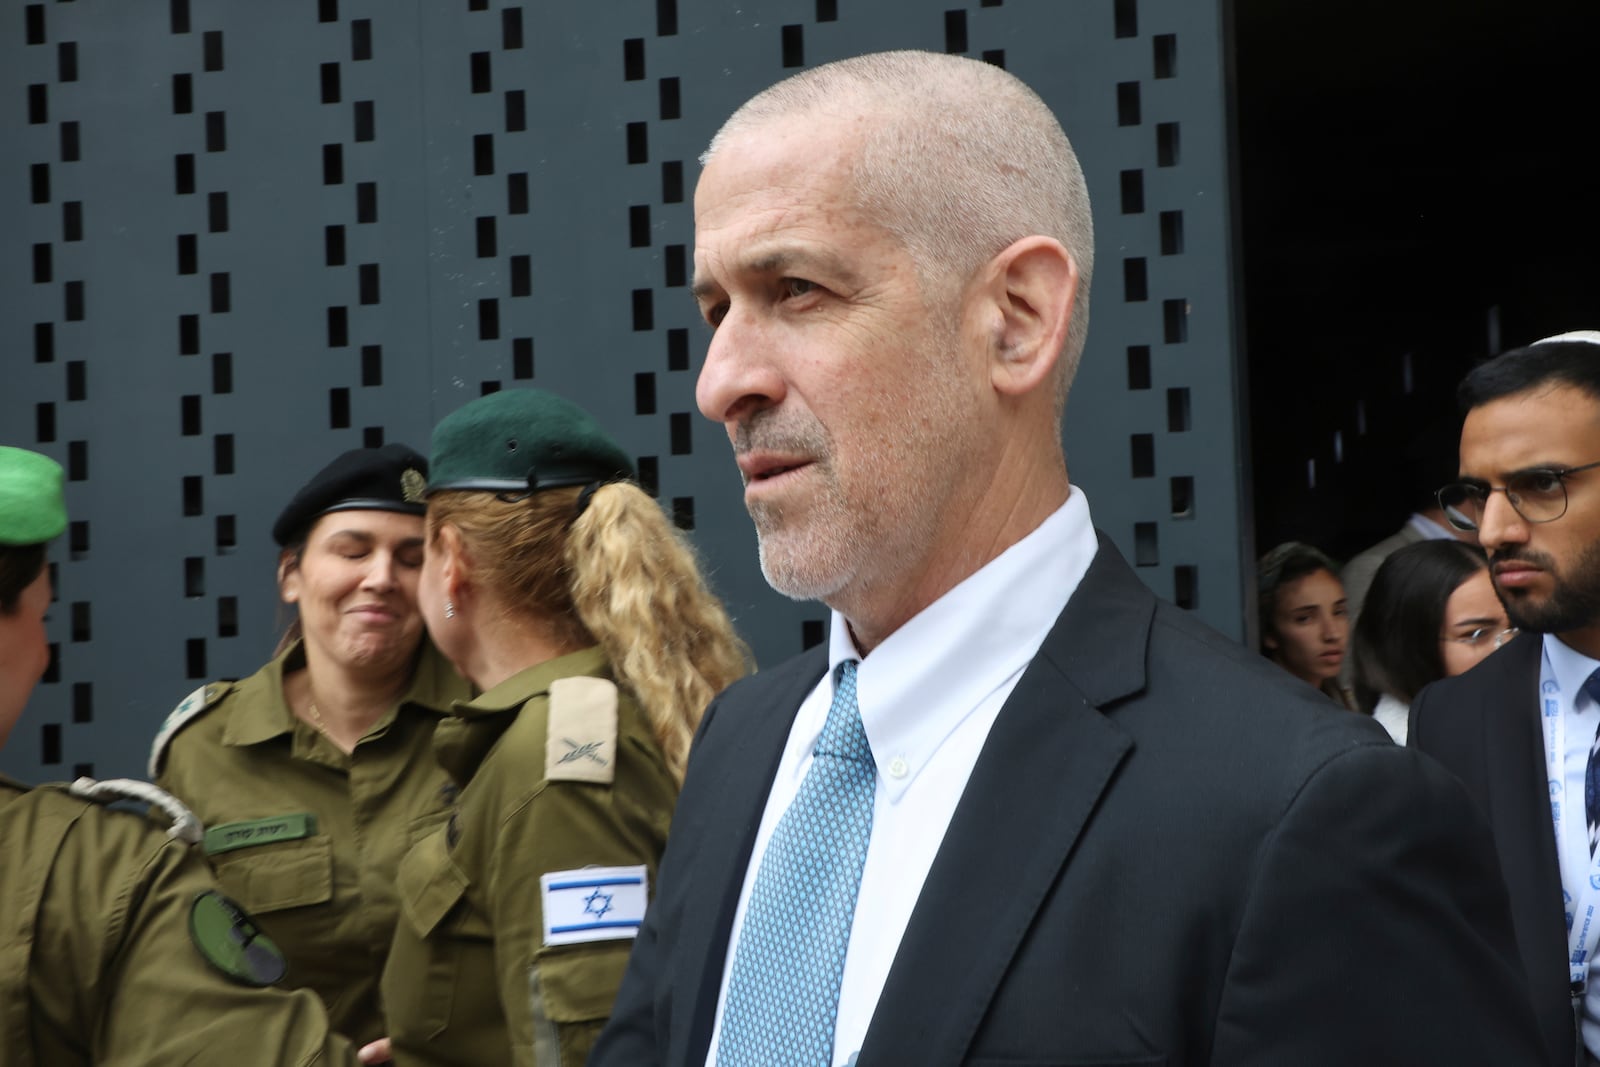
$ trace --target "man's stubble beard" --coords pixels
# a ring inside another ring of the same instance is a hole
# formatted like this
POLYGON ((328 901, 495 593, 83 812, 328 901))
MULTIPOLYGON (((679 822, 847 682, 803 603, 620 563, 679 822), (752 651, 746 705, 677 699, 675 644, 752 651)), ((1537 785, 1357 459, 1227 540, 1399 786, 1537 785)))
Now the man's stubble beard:
POLYGON ((1543 553, 1515 551, 1493 554, 1491 563, 1519 559, 1537 564, 1551 576, 1554 587, 1549 597, 1541 602, 1531 602, 1525 594, 1504 590, 1495 582, 1495 588, 1512 626, 1532 632, 1558 634, 1586 628, 1600 622, 1600 544, 1589 546, 1575 561, 1570 576, 1557 571, 1551 558, 1543 553))

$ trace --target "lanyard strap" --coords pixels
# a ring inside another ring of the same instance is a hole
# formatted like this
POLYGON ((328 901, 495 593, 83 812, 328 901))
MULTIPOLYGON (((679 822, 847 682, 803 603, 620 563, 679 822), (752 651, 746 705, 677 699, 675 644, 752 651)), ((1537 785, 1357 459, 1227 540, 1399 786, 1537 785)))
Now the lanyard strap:
POLYGON ((1550 803, 1562 874, 1564 907, 1568 936, 1570 989, 1575 1002, 1585 998, 1590 963, 1600 945, 1600 849, 1592 857, 1587 850, 1587 816, 1581 787, 1576 801, 1566 796, 1566 723, 1560 686, 1547 652, 1542 659, 1540 690, 1541 714, 1550 803), (1566 818, 1573 811, 1583 813, 1578 820, 1583 828, 1576 851, 1569 846, 1566 818))

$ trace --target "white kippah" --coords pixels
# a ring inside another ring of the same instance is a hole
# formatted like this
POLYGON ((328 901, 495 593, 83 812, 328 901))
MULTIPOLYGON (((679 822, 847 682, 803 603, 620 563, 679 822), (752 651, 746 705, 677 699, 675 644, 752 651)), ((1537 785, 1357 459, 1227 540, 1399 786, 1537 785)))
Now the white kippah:
POLYGON ((1579 330, 1565 333, 1541 339, 1537 344, 1561 342, 1578 342, 1594 344, 1600 344, 1600 331, 1590 330, 1579 330))

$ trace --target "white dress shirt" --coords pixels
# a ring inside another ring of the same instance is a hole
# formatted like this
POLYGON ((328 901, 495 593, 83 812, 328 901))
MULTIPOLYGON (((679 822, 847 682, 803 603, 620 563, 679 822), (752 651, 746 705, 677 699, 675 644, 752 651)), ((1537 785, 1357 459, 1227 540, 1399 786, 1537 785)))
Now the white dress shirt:
POLYGON ((864 659, 855 647, 843 616, 832 614, 828 672, 799 708, 764 809, 731 930, 707 1065, 715 1067, 729 978, 755 876, 777 823, 793 800, 807 772, 833 697, 833 668, 846 659, 858 659, 857 700, 878 771, 872 831, 856 905, 836 1021, 833 1063, 843 1065, 859 1050, 919 894, 982 747, 1003 704, 1085 574, 1098 546, 1083 491, 1073 486, 1067 501, 1035 530, 892 633, 864 659))
MULTIPOLYGON (((1570 901, 1578 901, 1592 868, 1584 801, 1588 756, 1600 725, 1600 706, 1581 688, 1591 673, 1600 668, 1600 662, 1571 648, 1554 635, 1546 634, 1543 639, 1544 671, 1558 683, 1564 721, 1563 765, 1567 817, 1562 818, 1563 839, 1557 842, 1563 889, 1570 901)), ((1592 960, 1581 1025, 1583 1043, 1592 1055, 1600 1054, 1600 975, 1592 960)))

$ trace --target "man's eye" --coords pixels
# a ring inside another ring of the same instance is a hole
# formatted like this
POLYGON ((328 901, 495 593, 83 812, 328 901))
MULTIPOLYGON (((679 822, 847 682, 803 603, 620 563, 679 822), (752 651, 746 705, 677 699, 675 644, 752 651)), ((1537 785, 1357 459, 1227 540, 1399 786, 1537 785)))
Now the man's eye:
POLYGON ((1522 494, 1545 495, 1552 495, 1560 492, 1562 488, 1562 478, 1557 472, 1531 472, 1518 479, 1515 491, 1522 494))
POLYGON ((792 298, 807 295, 818 288, 815 283, 805 279, 788 277, 781 280, 782 289, 786 298, 792 298))
POLYGON ((703 317, 709 326, 716 328, 727 314, 728 308, 726 303, 709 306, 703 310, 703 317))

